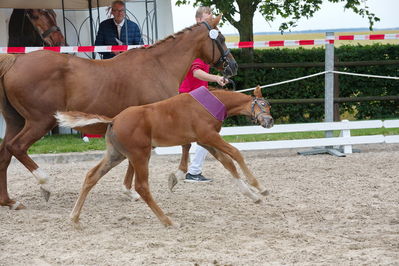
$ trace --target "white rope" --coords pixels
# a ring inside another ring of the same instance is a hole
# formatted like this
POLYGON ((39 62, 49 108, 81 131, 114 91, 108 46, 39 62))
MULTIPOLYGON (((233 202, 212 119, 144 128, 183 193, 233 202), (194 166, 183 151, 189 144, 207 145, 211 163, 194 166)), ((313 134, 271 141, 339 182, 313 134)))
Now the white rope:
MULTIPOLYGON (((271 84, 260 86, 260 88, 263 88, 275 86, 283 84, 292 82, 309 78, 316 76, 325 74, 329 72, 330 71, 323 71, 325 72, 321 72, 314 74, 306 76, 293 79, 284 81, 271 84)), ((243 92, 250 91, 256 89, 256 87, 252 87, 254 88, 250 88, 237 91, 238 92, 243 92)))
POLYGON ((348 75, 357 76, 368 77, 377 78, 390 79, 399 80, 399 77, 383 76, 377 75, 361 74, 348 72, 334 71, 330 71, 330 72, 338 74, 348 75))
MULTIPOLYGON (((383 76, 375 75, 361 74, 348 72, 334 71, 323 71, 325 72, 321 72, 310 75, 297 78, 280 82, 270 84, 266 85, 260 86, 260 88, 263 88, 275 86, 288 83, 305 79, 329 73, 333 73, 347 75, 357 76, 375 78, 379 78, 390 79, 399 80, 399 77, 383 76)), ((252 87, 254 88, 250 88, 236 91, 237 92, 242 92, 251 91, 256 89, 256 87, 252 87)))

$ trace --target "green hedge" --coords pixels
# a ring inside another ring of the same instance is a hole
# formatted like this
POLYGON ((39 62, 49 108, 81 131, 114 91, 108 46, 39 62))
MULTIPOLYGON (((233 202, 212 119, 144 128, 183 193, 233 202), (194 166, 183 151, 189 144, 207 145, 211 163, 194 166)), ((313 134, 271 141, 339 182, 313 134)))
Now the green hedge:
MULTIPOLYGON (((239 69, 238 75, 233 78, 237 86, 237 90, 253 87, 257 85, 264 85, 300 77, 324 71, 324 67, 273 68, 239 69)), ((339 76, 340 97, 373 96, 399 96, 399 81, 394 80, 370 78, 344 75, 339 76)), ((263 94, 270 99, 291 99, 324 98, 324 75, 263 89, 263 94)), ((289 63, 312 62, 324 62, 324 48, 300 49, 254 49, 254 63, 289 63)), ((399 45, 384 45, 376 44, 364 46, 342 46, 335 49, 336 60, 343 61, 399 60, 399 45)), ((278 123, 318 122, 324 120, 324 104, 273 104, 272 109, 272 115, 278 123)), ((354 119, 377 119, 399 117, 399 101, 374 101, 373 102, 347 103, 340 104, 340 114, 351 114, 354 119)), ((383 65, 381 66, 362 66, 340 67, 336 69, 340 71, 387 76, 399 76, 399 65, 383 65)), ((225 125, 244 125, 250 122, 240 116, 226 120, 225 125)), ((242 61, 240 55, 241 49, 233 49, 232 52, 239 65, 242 61)))

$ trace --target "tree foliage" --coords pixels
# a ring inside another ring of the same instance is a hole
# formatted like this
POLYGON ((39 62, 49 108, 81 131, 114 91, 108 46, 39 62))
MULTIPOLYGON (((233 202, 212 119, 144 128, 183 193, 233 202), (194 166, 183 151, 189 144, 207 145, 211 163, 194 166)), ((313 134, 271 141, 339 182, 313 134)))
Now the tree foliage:
MULTIPOLYGON (((239 30, 242 27, 243 19, 247 16, 253 17, 256 10, 259 10, 264 17, 266 21, 273 21, 279 16, 288 20, 280 26, 279 30, 283 31, 288 30, 296 26, 298 21, 302 18, 311 18, 321 7, 323 0, 240 0, 179 0, 175 3, 178 6, 186 4, 193 4, 194 7, 199 6, 210 6, 215 8, 217 12, 221 12, 224 16, 224 20, 227 20, 232 25, 239 30), (240 16, 240 20, 237 20, 233 17, 238 13, 240 16)), ((370 31, 375 23, 380 20, 375 14, 370 11, 367 5, 367 0, 324 0, 324 2, 339 3, 345 3, 344 8, 351 10, 355 13, 363 17, 368 17, 370 31)))
MULTIPOLYGON (((296 26, 299 20, 303 18, 311 18, 321 7, 323 0, 191 0, 179 0, 175 2, 177 6, 187 4, 192 4, 195 6, 209 6, 214 8, 216 12, 223 13, 223 20, 228 22, 238 30, 240 37, 240 41, 253 41, 253 17, 258 9, 267 22, 272 22, 278 17, 283 17, 286 21, 280 25, 279 30, 282 32, 291 29, 296 26), (235 19, 239 16, 239 20, 235 19)), ((374 23, 380 20, 375 14, 370 11, 367 5, 367 0, 324 0, 324 2, 339 3, 345 3, 344 7, 363 17, 367 17, 369 24, 369 28, 372 29, 374 23)), ((252 49, 248 49, 250 52, 251 62, 252 60, 252 49)))

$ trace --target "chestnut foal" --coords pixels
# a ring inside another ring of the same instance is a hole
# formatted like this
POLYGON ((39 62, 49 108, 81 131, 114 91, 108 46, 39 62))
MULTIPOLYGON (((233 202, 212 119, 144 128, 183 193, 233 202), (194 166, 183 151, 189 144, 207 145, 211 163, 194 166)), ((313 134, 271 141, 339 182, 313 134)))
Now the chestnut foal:
POLYGON ((211 110, 204 108, 204 104, 193 95, 187 94, 181 94, 163 101, 142 106, 129 107, 112 119, 105 116, 75 112, 57 112, 56 117, 60 125, 75 128, 79 128, 94 124, 108 124, 106 136, 107 149, 106 154, 100 163, 88 172, 83 184, 79 197, 76 202, 70 217, 74 223, 78 223, 81 210, 88 193, 99 180, 103 176, 111 169, 127 158, 136 171, 135 188, 142 198, 165 226, 173 225, 172 221, 163 212, 153 199, 149 190, 148 177, 148 165, 152 148, 159 146, 173 146, 196 142, 207 149, 232 175, 242 193, 257 203, 261 199, 241 179, 233 161, 237 162, 251 186, 255 187, 261 194, 266 195, 267 190, 253 175, 245 163, 240 151, 223 140, 219 134, 222 124, 217 115, 222 114, 222 121, 226 116, 241 115, 251 116, 254 121, 265 127, 272 127, 273 119, 270 114, 270 105, 262 96, 259 86, 254 93, 255 97, 240 93, 222 90, 217 90, 210 92, 205 89, 209 95, 224 108, 218 109, 219 113, 215 116, 211 110))

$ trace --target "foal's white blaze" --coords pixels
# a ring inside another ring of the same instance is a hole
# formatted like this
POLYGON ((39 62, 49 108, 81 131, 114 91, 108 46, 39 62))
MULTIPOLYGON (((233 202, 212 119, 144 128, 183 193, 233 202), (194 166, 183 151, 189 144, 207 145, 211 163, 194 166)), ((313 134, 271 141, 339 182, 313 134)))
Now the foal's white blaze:
POLYGON ((38 168, 39 169, 37 169, 33 171, 32 172, 32 173, 40 185, 41 184, 45 184, 49 181, 49 177, 47 173, 38 168))
POLYGON ((259 197, 254 193, 252 192, 248 186, 242 179, 238 179, 234 178, 233 180, 237 183, 236 184, 239 188, 240 192, 246 196, 247 196, 253 200, 254 202, 258 202, 259 201, 259 197))

